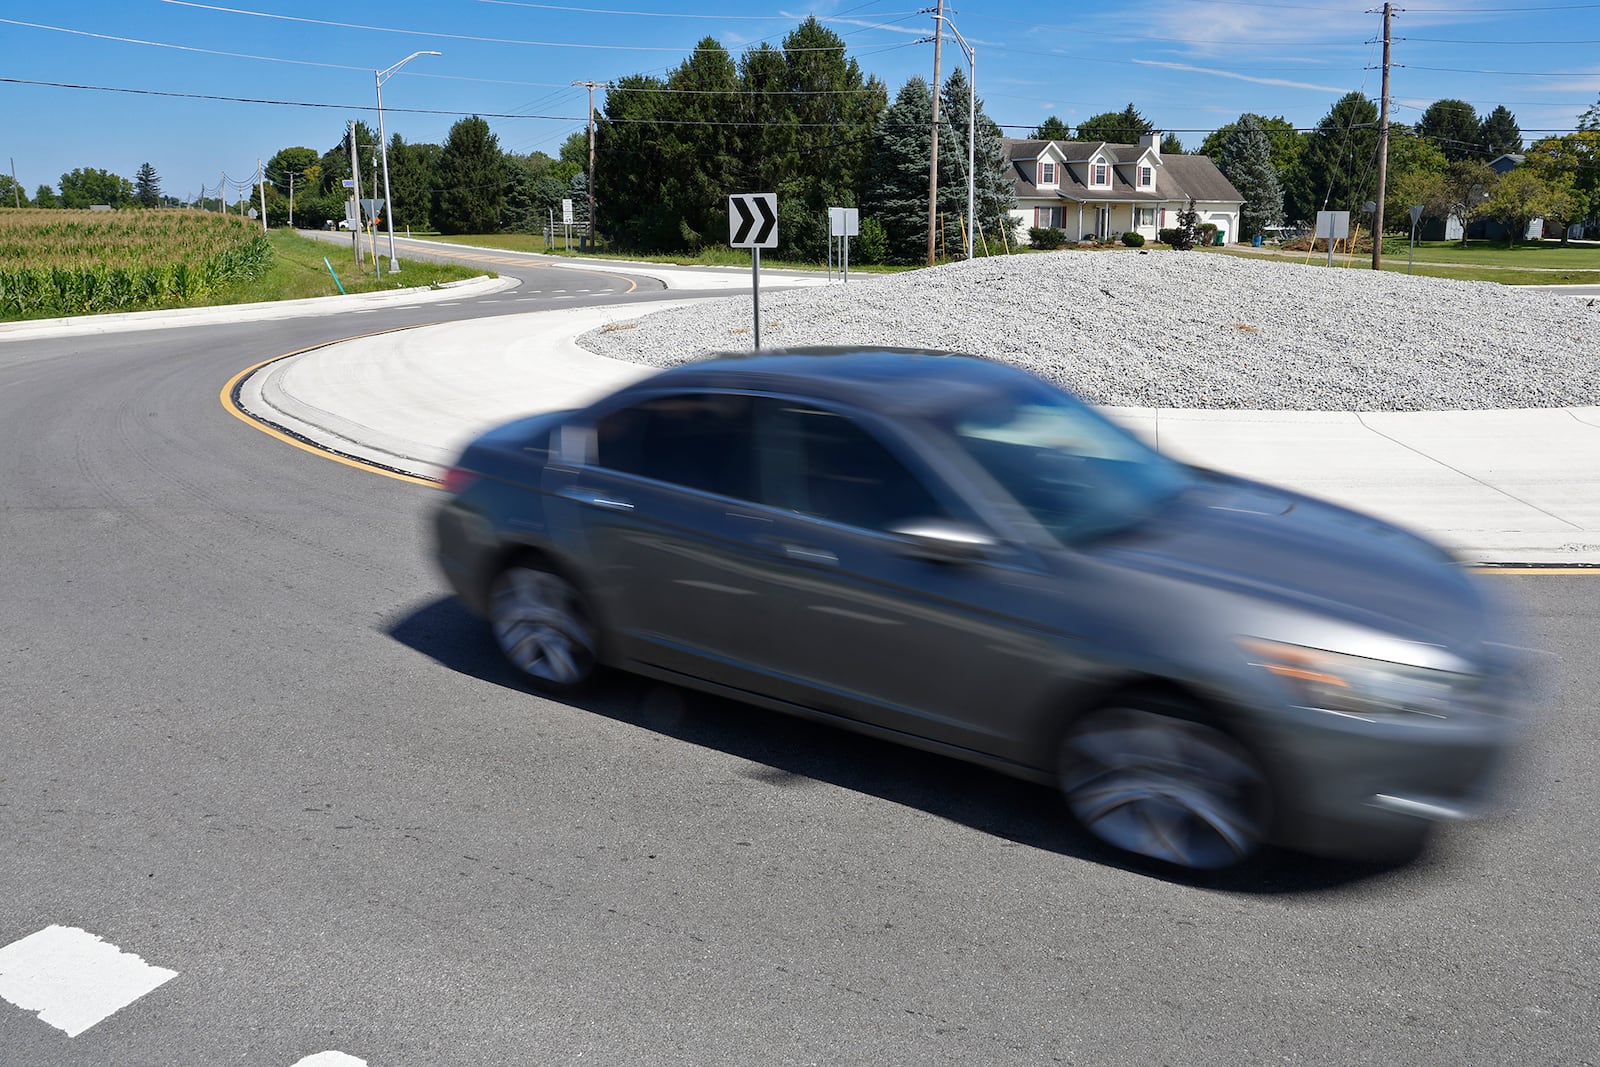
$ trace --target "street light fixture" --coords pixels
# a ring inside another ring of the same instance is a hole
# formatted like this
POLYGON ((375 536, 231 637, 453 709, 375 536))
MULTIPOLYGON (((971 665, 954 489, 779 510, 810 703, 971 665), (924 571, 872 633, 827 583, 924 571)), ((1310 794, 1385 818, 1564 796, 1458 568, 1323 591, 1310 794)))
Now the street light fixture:
POLYGON ((381 71, 375 71, 375 85, 377 96, 377 107, 380 126, 380 143, 384 183, 384 214, 387 227, 391 274, 400 272, 400 268, 396 257, 386 135, 384 128, 381 89, 385 81, 411 60, 423 55, 442 56, 442 52, 427 50, 414 52, 395 64, 381 71))
POLYGON ((975 227, 975 142, 976 138, 975 115, 976 88, 975 83, 975 50, 962 36, 948 17, 941 14, 934 14, 936 22, 947 26, 968 59, 969 66, 968 209, 967 237, 968 241, 968 259, 975 258, 977 238, 975 227))

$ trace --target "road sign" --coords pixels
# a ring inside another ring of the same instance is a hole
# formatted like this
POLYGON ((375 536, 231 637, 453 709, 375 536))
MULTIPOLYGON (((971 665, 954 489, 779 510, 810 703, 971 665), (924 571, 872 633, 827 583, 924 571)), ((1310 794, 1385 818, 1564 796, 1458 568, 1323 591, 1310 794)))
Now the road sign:
POLYGON ((837 237, 859 236, 859 212, 857 208, 835 207, 829 207, 830 236, 837 237))
POLYGON ((562 221, 564 225, 572 225, 574 222, 574 205, 572 199, 562 199, 562 221))
POLYGON ((384 205, 383 199, 370 198, 361 200, 362 209, 365 215, 369 218, 377 219, 382 217, 384 205))
POLYGON ((734 248, 762 249, 776 247, 778 243, 776 201, 776 193, 752 193, 729 195, 730 246, 734 248))
POLYGON ((1349 234, 1350 211, 1318 211, 1316 218, 1315 237, 1321 239, 1347 239, 1349 234))
POLYGON ((1412 205, 1409 209, 1410 218, 1414 228, 1418 223, 1425 209, 1424 205, 1412 205))
POLYGON ((355 188, 356 182, 352 179, 344 179, 341 183, 343 188, 351 189, 355 188))

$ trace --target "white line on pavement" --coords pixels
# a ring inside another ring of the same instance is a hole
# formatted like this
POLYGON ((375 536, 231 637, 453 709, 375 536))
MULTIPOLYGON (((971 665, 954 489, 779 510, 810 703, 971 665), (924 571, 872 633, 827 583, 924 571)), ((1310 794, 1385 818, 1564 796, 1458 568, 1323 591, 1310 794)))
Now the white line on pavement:
POLYGON ((292 1067, 367 1067, 367 1061, 338 1051, 325 1051, 302 1059, 296 1062, 292 1067))
POLYGON ((179 972, 146 964, 143 959, 79 928, 52 925, 0 949, 0 997, 26 1011, 35 1011, 40 1019, 74 1037, 173 978, 179 972))

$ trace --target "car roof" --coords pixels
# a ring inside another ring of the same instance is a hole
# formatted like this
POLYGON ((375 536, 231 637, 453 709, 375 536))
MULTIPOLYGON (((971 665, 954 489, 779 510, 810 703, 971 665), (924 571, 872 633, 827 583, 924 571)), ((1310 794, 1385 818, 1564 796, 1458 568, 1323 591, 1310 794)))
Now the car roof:
POLYGON ((1013 390, 1020 384, 1039 381, 1019 368, 978 356, 914 348, 829 346, 765 350, 750 354, 727 353, 675 367, 636 384, 625 392, 670 389, 714 389, 799 395, 845 403, 887 413, 909 413, 943 410, 966 399, 974 400, 1013 390))

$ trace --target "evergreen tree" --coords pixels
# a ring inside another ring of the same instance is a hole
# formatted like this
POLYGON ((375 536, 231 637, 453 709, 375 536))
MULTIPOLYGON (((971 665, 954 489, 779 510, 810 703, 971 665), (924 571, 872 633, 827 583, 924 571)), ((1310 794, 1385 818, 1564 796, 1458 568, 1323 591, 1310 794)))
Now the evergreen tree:
POLYGON ((1117 144, 1136 144, 1143 135, 1154 132, 1154 126, 1138 112, 1131 102, 1122 112, 1107 112, 1092 117, 1078 126, 1073 139, 1082 142, 1107 142, 1117 144))
POLYGON ((1174 133, 1169 132, 1164 135, 1160 144, 1160 150, 1163 155, 1180 155, 1185 154, 1184 147, 1180 138, 1174 133))
POLYGON ((438 160, 438 181, 433 218, 440 231, 447 234, 493 233, 505 198, 506 174, 497 137, 491 132, 487 121, 477 116, 458 120, 451 128, 438 160))
POLYGON ((1052 115, 1030 133, 1030 139, 1064 141, 1072 139, 1069 127, 1056 116, 1052 115))
MULTIPOLYGON (((914 76, 902 87, 893 105, 885 112, 873 148, 868 179, 863 192, 863 209, 884 225, 890 263, 925 263, 928 234, 928 185, 931 144, 932 98, 927 81, 914 76)), ((954 167, 953 153, 941 150, 939 171, 940 211, 964 213, 965 185, 962 172, 954 167), (960 204, 950 201, 951 185, 959 185, 960 204)), ((940 144, 961 143, 945 116, 941 115, 940 144)))
POLYGON ((1435 143, 1450 162, 1472 159, 1483 159, 1485 150, 1481 142, 1481 124, 1472 105, 1466 101, 1455 99, 1441 99, 1430 105, 1425 111, 1417 127, 1417 134, 1435 143))
POLYGON ((1318 210, 1346 210, 1358 213, 1363 203, 1375 196, 1378 110, 1374 103, 1359 92, 1350 92, 1336 102, 1314 132, 1307 135, 1300 159, 1303 203, 1308 220, 1318 210))
POLYGON ((1256 116, 1248 113, 1241 116, 1223 148, 1220 169, 1244 198, 1240 219, 1240 239, 1248 239, 1261 233, 1265 227, 1279 225, 1282 219, 1283 193, 1276 170, 1272 164, 1268 139, 1256 116))
MULTIPOLYGON (((1016 205, 1015 188, 1010 176, 1010 163, 1004 148, 1002 131, 985 112, 981 97, 976 102, 977 135, 975 157, 974 208, 979 232, 1000 241, 999 230, 1015 225, 1010 212, 1016 205)), ((947 78, 941 100, 941 110, 955 129, 958 140, 950 145, 950 150, 956 153, 960 176, 961 218, 965 219, 965 202, 970 85, 964 72, 957 66, 947 78)), ((1008 228, 1005 237, 1006 243, 1012 238, 1008 228)), ((945 142, 941 139, 941 155, 945 150, 945 142)), ((970 237, 975 248, 980 242, 970 237)))
POLYGON ((140 207, 151 208, 160 207, 163 199, 159 176, 151 163, 145 161, 136 172, 134 200, 140 207))
POLYGON ((1479 139, 1484 148, 1485 158, 1491 160, 1508 153, 1514 154, 1523 152, 1522 134, 1514 116, 1504 105, 1497 105, 1483 121, 1480 128, 1479 139))
POLYGON ((440 146, 429 143, 408 144, 398 133, 391 136, 389 148, 390 187, 394 224, 397 229, 433 229, 432 214, 434 191, 437 185, 437 169, 442 150, 440 146))
POLYGON ((51 185, 41 184, 37 188, 33 200, 34 206, 40 208, 57 208, 62 206, 55 190, 51 185))

